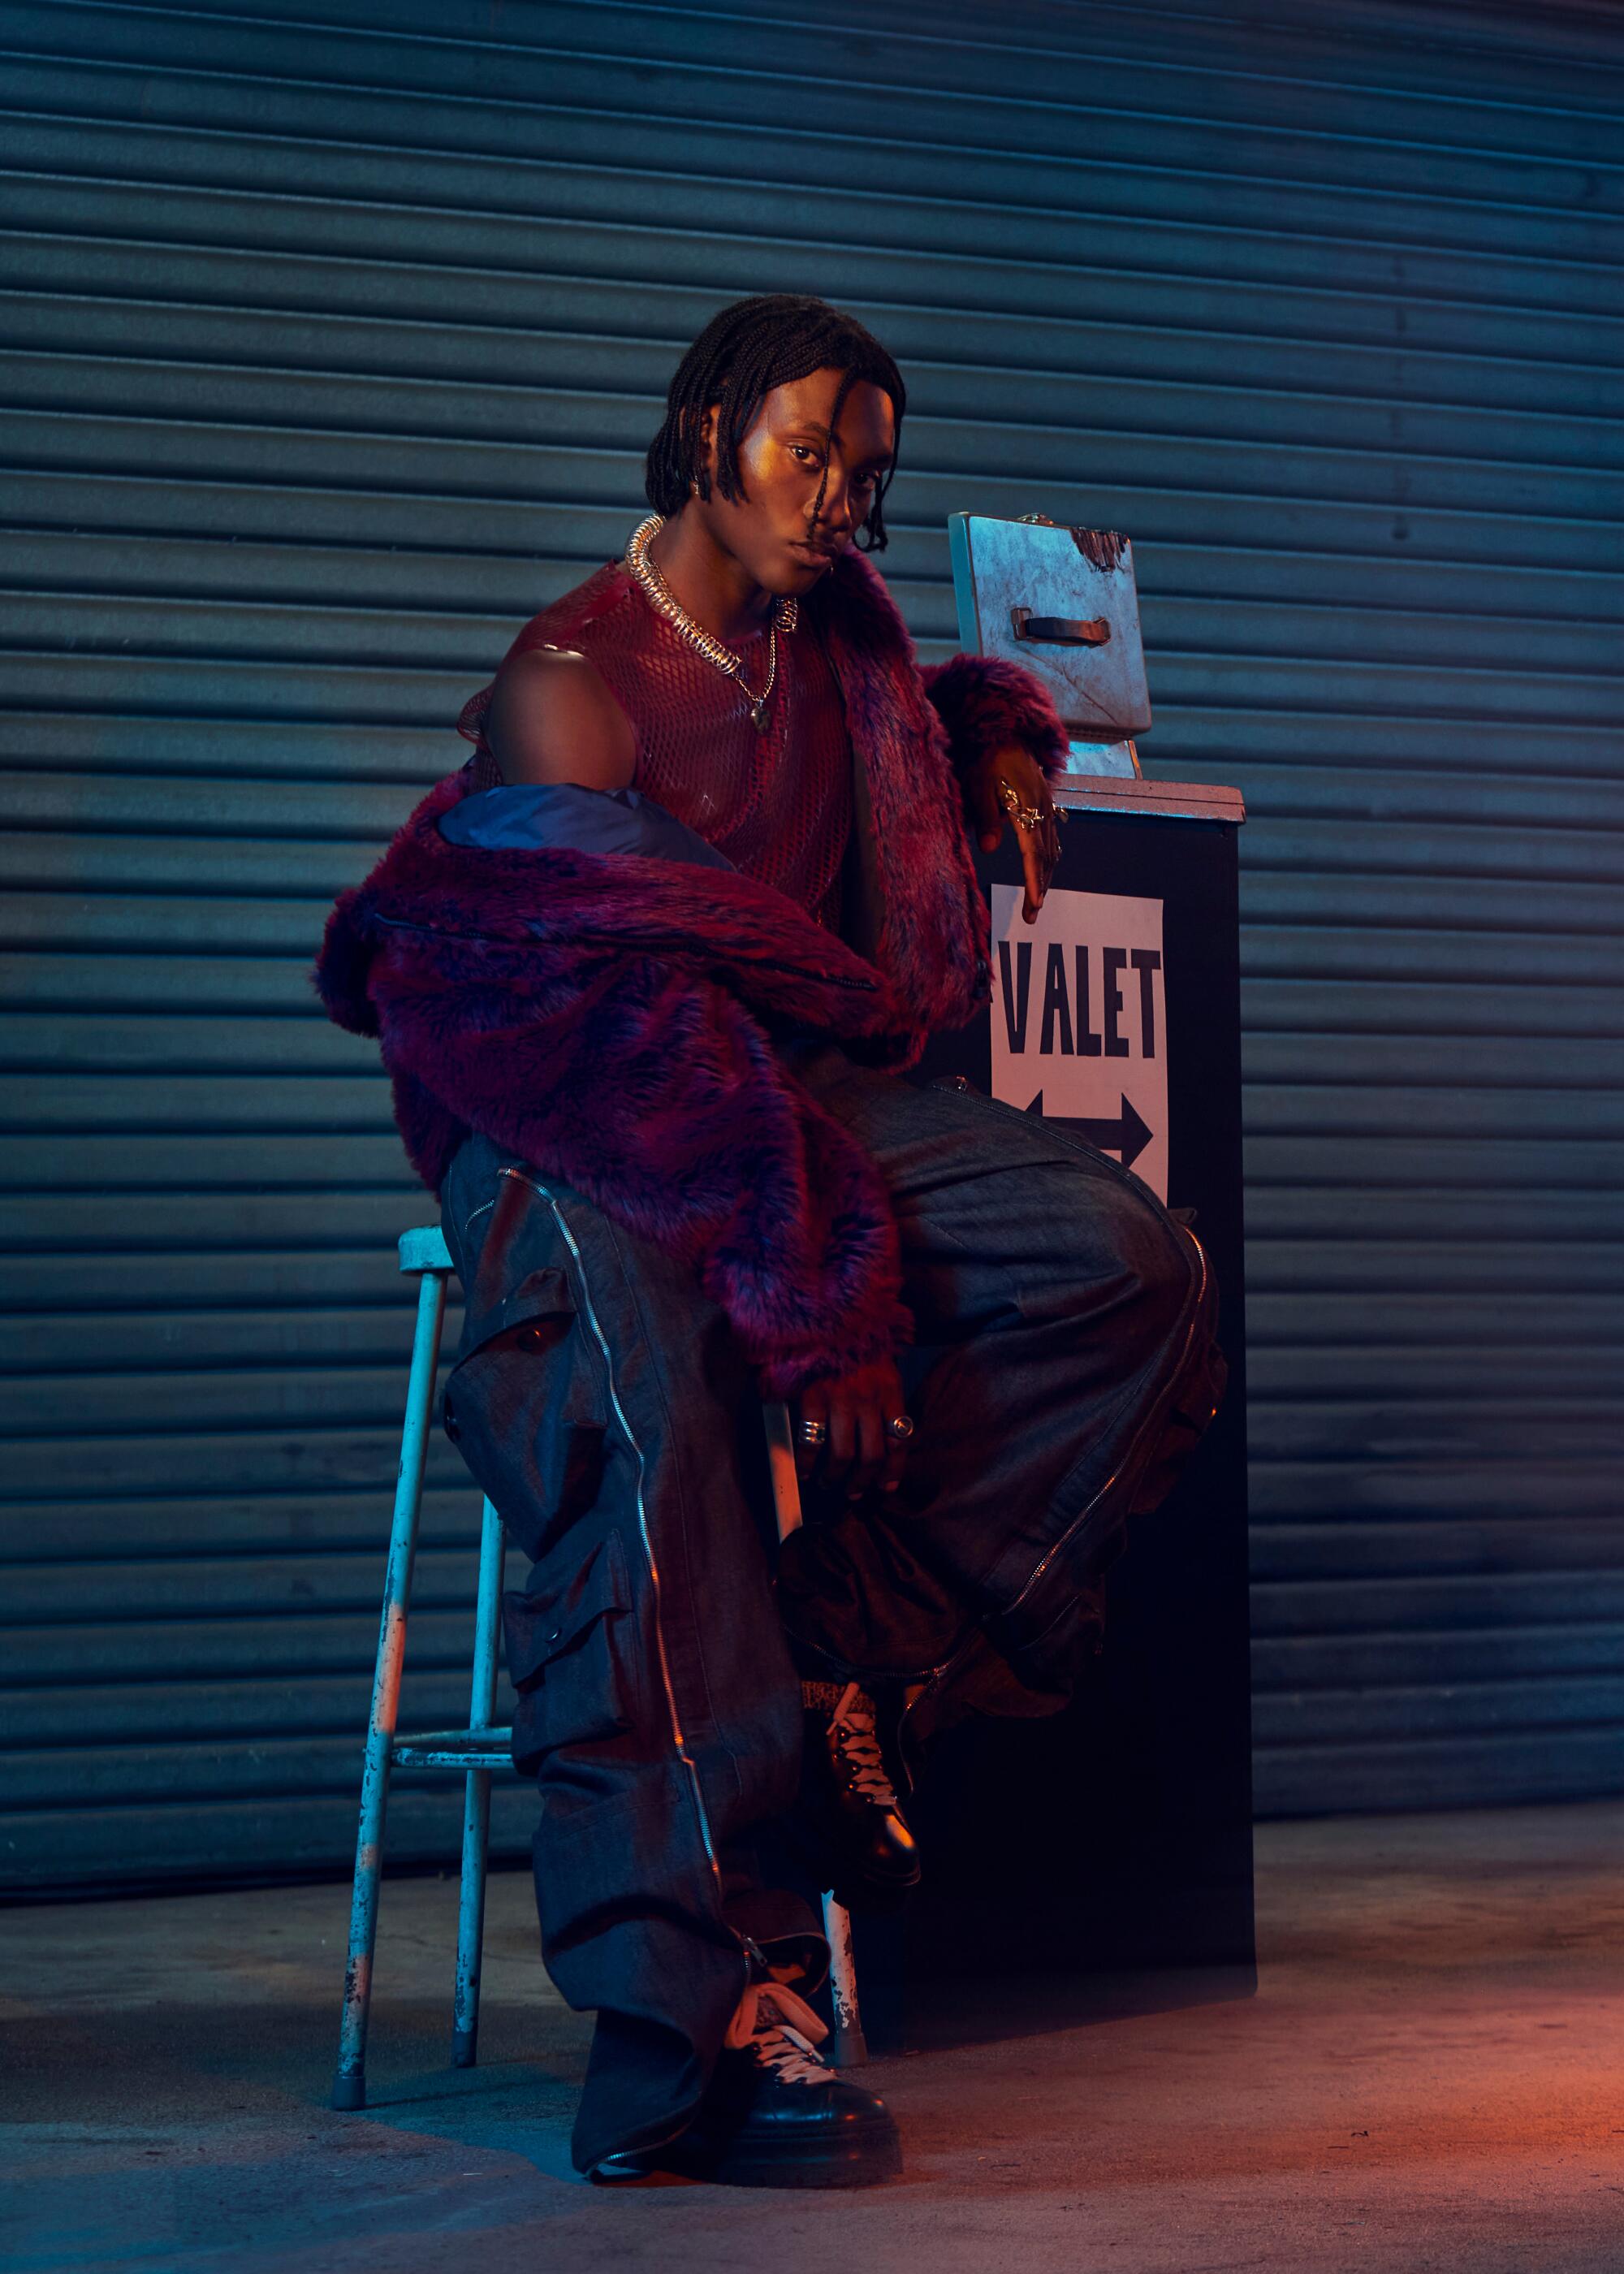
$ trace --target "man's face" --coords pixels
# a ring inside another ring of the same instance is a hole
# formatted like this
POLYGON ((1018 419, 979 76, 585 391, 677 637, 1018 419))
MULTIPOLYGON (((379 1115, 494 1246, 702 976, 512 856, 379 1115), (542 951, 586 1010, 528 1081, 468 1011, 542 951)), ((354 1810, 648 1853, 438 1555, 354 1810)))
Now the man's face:
POLYGON ((847 393, 832 438, 828 425, 843 374, 828 368, 773 388, 765 395, 737 454, 744 495, 738 503, 723 498, 715 484, 714 407, 708 415, 712 493, 709 500, 693 499, 688 506, 723 551, 740 562, 758 585, 777 595, 802 594, 816 583, 861 527, 894 449, 895 418, 890 397, 870 382, 856 380, 847 393), (824 486, 815 527, 812 517, 821 483, 824 486))

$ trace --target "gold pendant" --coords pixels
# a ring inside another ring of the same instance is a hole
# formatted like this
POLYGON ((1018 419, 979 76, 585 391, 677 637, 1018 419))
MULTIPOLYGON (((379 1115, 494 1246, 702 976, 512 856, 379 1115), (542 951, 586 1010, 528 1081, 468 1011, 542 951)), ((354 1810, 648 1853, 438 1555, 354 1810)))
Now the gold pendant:
POLYGON ((758 734, 764 734, 768 727, 768 708, 765 697, 754 703, 750 705, 750 715, 753 726, 758 734))

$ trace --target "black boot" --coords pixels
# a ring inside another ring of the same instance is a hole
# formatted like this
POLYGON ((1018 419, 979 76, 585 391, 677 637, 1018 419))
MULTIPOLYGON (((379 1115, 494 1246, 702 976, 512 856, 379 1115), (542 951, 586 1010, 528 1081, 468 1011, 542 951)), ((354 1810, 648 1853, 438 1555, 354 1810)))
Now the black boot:
POLYGON ((620 2180, 666 2172, 697 2180, 748 2186, 811 2187, 868 2186, 893 2176, 901 2169, 900 2148, 894 2123, 882 2100, 840 2079, 815 2050, 828 2033, 823 2022, 794 1992, 770 1980, 748 1988, 729 2029, 710 2087, 694 2120, 676 2141, 660 2149, 605 2158, 590 2175, 597 2180, 620 2180))
POLYGON ((808 1680, 801 1686, 807 1713, 806 1774, 803 1788, 808 1814, 828 1849, 831 1884, 838 1899, 853 1908, 898 1898, 920 1881, 921 1865, 917 1843, 901 1812, 880 1740, 876 1700, 854 1681, 844 1684, 808 1680))

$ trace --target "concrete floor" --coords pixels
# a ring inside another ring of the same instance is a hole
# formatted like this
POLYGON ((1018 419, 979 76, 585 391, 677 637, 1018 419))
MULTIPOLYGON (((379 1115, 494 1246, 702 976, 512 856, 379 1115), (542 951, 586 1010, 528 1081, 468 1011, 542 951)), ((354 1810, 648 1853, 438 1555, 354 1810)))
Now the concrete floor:
POLYGON ((1256 1999, 1108 2021, 1020 2042, 891 2061, 868 2072, 902 2121, 908 2164, 902 2180, 864 2194, 781 2195, 681 2185, 603 2193, 570 2176, 566 2137, 586 2032, 552 1997, 536 1958, 527 1879, 506 1873, 494 1881, 487 1949, 485 2065, 453 2076, 444 2061, 455 1891, 436 1880, 386 1888, 375 2013, 372 2109, 353 2119, 326 2111, 347 1891, 333 1886, 14 1910, 4 1919, 4 2264, 15 2274, 151 2267, 183 2274, 430 2274, 430 2270, 734 2269, 787 2274, 1215 2274, 1215 2269, 1519 2274, 1624 2269, 1624 1803, 1263 1826, 1259 1836, 1262 1984, 1256 1999))

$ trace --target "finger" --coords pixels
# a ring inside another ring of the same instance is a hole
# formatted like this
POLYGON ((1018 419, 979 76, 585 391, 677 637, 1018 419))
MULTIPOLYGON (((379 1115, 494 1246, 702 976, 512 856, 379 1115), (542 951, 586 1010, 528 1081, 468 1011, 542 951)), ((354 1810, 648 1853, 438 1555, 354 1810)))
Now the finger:
POLYGON ((1032 832, 1036 884, 1036 899, 1040 908, 1047 894, 1053 870, 1049 823, 1044 818, 1032 832))
MULTIPOLYGON (((888 1427, 886 1438, 883 1488, 885 1493, 894 1493, 898 1487, 909 1449, 909 1440, 891 1435, 888 1427)), ((887 1417, 888 1425, 891 1416, 904 1414, 905 1407, 899 1400, 890 1407, 887 1417)))
POLYGON ((876 1484, 883 1468, 886 1438, 886 1416, 878 1403, 871 1398, 859 1405, 854 1417, 857 1440, 856 1458, 847 1481, 847 1499, 860 1499, 876 1484))
POLYGON ((1001 839, 1004 817, 998 802, 996 781, 990 772, 984 770, 973 778, 971 785, 971 802, 974 823, 982 849, 994 850, 1001 839))
POLYGON ((1045 895, 1052 880, 1059 859, 1059 840, 1058 826, 1052 806, 1046 806, 1041 829, 1042 847, 1041 883, 1045 895))
POLYGON ((1017 832, 1020 847, 1025 877, 1024 920, 1029 923, 1034 922, 1044 896, 1046 883, 1041 872, 1038 832, 1034 829, 1023 829, 1017 832))
POLYGON ((805 1443, 801 1425, 808 1422, 828 1424, 828 1397, 823 1386, 816 1384, 803 1389, 796 1401, 794 1418, 794 1449, 797 1475, 803 1483, 808 1480, 817 1463, 820 1448, 805 1443))
POLYGON ((905 1391, 900 1375, 892 1366, 879 1391, 879 1405, 885 1426, 882 1483, 884 1492, 893 1492, 898 1488, 908 1451, 908 1440, 891 1435, 890 1423, 893 1418, 906 1415, 907 1409, 905 1391))
POLYGON ((828 1419, 830 1436, 824 1449, 823 1480, 831 1487, 837 1487, 849 1472, 857 1449, 855 1401, 843 1386, 838 1386, 830 1398, 828 1419))
POLYGON ((970 772, 969 781, 973 803, 981 826, 996 825, 1000 817, 997 802, 999 775, 996 758, 985 756, 970 772))

